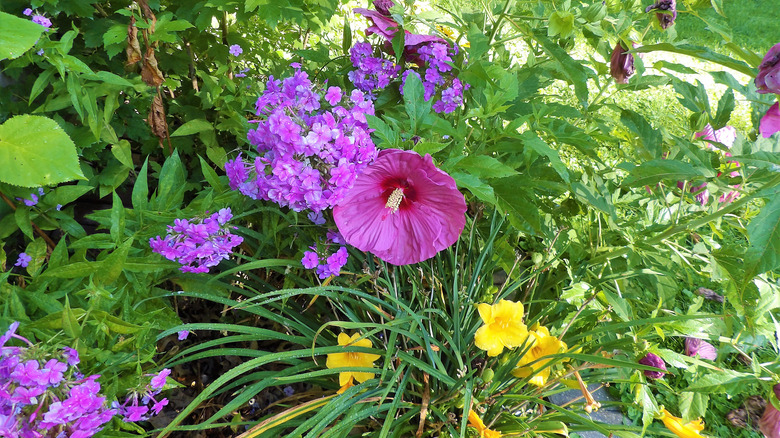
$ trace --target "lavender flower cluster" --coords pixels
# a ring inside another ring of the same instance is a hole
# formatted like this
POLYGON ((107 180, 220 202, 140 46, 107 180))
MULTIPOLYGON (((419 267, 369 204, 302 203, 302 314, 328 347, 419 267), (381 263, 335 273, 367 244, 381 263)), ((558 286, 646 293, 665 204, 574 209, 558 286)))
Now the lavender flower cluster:
POLYGON ((346 242, 338 231, 328 230, 326 237, 326 241, 324 245, 319 248, 313 246, 309 247, 312 251, 305 251, 302 261, 304 268, 309 269, 316 269, 319 279, 324 279, 330 276, 338 276, 342 267, 345 265, 348 259, 348 252, 345 246, 346 242), (331 244, 341 245, 338 250, 331 254, 330 250, 331 244))
POLYGON ((100 396, 100 384, 96 381, 99 375, 85 376, 80 373, 77 366, 80 361, 77 350, 66 347, 59 351, 55 359, 42 352, 24 337, 14 334, 20 323, 14 322, 0 338, 0 436, 28 438, 48 436, 55 437, 88 438, 97 433, 120 410, 108 408, 105 397, 100 396), (30 347, 17 347, 4 345, 13 337, 24 341, 30 347))
POLYGON ((123 416, 125 422, 131 422, 144 421, 149 419, 151 415, 157 415, 169 402, 167 398, 163 398, 159 400, 155 398, 162 390, 165 385, 167 377, 171 374, 171 369, 163 369, 161 372, 153 376, 150 380, 141 390, 131 391, 123 404, 116 402, 112 403, 112 408, 116 409, 119 415, 123 416))
POLYGON ((389 60, 373 56, 373 48, 371 44, 367 42, 355 44, 350 50, 350 58, 353 65, 357 70, 353 70, 348 73, 348 77, 351 83, 358 89, 367 93, 371 98, 375 98, 375 93, 387 87, 392 79, 397 77, 401 68, 389 60))
POLYGON ((22 13, 26 16, 32 16, 31 20, 35 23, 40 25, 48 29, 52 26, 52 22, 44 16, 36 13, 30 8, 26 8, 22 13))
POLYGON ((150 240, 150 245, 153 251, 158 253, 170 260, 175 260, 182 264, 181 272, 207 273, 210 267, 216 266, 222 259, 228 259, 234 248, 244 242, 242 237, 232 234, 227 223, 233 217, 230 208, 225 208, 204 219, 176 219, 173 226, 168 226, 168 233, 164 239, 159 236, 150 240))
POLYGON ((269 79, 263 94, 256 103, 256 114, 262 117, 256 129, 248 131, 249 142, 254 145, 259 153, 250 164, 240 156, 224 164, 231 188, 253 199, 269 200, 295 211, 310 210, 315 213, 332 207, 340 201, 357 176, 378 154, 370 137, 365 115, 374 115, 373 102, 361 90, 353 90, 348 96, 338 86, 316 91, 306 72, 301 71, 299 64, 294 64, 296 71, 294 75, 283 80, 269 79))
MULTIPOLYGON (((463 104, 463 91, 469 88, 468 84, 463 84, 453 73, 451 63, 458 52, 457 46, 449 46, 443 43, 433 42, 421 46, 417 51, 421 61, 426 62, 426 68, 422 79, 425 101, 429 100, 439 93, 439 99, 434 102, 433 110, 439 113, 451 113, 463 104)), ((411 71, 407 70, 403 76, 404 83, 411 71)), ((419 73, 413 72, 420 77, 419 73)))

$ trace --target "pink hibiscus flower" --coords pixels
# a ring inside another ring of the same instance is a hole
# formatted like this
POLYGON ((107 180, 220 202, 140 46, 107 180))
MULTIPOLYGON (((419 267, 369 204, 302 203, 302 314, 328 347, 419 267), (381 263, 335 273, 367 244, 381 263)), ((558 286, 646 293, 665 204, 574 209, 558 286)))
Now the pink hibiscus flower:
POLYGON ((762 136, 766 138, 770 137, 776 132, 780 131, 780 102, 776 102, 767 112, 762 118, 760 122, 759 130, 762 136))
POLYGON ((386 262, 396 265, 406 265, 426 260, 455 243, 465 226, 466 204, 452 177, 435 167, 429 154, 422 158, 417 152, 388 149, 380 152, 375 162, 367 167, 357 178, 353 186, 333 211, 336 224, 347 243, 361 250, 370 252, 386 262))

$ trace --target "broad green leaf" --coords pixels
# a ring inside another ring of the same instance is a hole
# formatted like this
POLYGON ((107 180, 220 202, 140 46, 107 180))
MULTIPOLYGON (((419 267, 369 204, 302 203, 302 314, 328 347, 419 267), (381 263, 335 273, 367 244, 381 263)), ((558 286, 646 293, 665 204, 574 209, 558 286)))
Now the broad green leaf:
POLYGON ((773 197, 769 199, 760 212, 747 226, 750 244, 745 256, 746 271, 751 277, 780 267, 780 190, 773 197))
POLYGON ((576 96, 582 106, 587 107, 588 103, 588 89, 587 85, 588 79, 588 74, 586 68, 580 63, 572 58, 564 49, 541 33, 540 31, 535 31, 534 37, 542 46, 545 52, 552 58, 560 64, 560 70, 566 77, 569 83, 574 86, 576 96))
POLYGON ((131 169, 134 168, 132 157, 131 144, 126 140, 121 140, 120 142, 111 146, 111 150, 114 157, 121 163, 125 166, 131 169))
POLYGON ((568 11, 556 11, 551 14, 549 19, 548 32, 548 36, 551 37, 558 35, 562 38, 567 38, 573 32, 574 26, 574 17, 572 13, 568 11))
POLYGON ((496 200, 493 188, 482 181, 477 177, 473 175, 459 172, 454 172, 450 174, 459 186, 467 189, 479 199, 492 205, 496 205, 496 200))
POLYGON ((725 126, 729 121, 731 117, 731 114, 735 107, 735 102, 733 90, 728 88, 719 101, 716 114, 712 124, 714 129, 719 129, 725 126))
POLYGON ((457 164, 453 167, 461 169, 480 178, 502 178, 519 174, 516 170, 502 163, 495 158, 485 155, 470 155, 457 162, 457 164))
POLYGON ((424 99, 424 91, 421 79, 417 74, 409 74, 406 79, 403 89, 404 93, 404 106, 410 121, 411 127, 411 133, 416 134, 423 120, 431 112, 432 99, 427 102, 424 99))
POLYGON ((145 210, 148 203, 148 183, 147 179, 148 165, 148 156, 145 160, 143 165, 136 178, 136 180, 132 190, 131 199, 133 208, 140 210, 145 210))
POLYGON ((492 186, 500 208, 509 215, 510 222, 517 228, 522 231, 532 234, 541 234, 541 218, 537 208, 529 197, 521 188, 529 182, 523 178, 515 176, 490 181, 492 186))
POLYGON ((170 135, 171 137, 184 136, 206 131, 214 130, 213 125, 205 119, 196 119, 186 122, 170 135))
POLYGON ((0 60, 7 59, 15 59, 32 48, 46 29, 42 26, 29 20, 20 18, 0 11, 0 60))
POLYGON ((681 415, 686 422, 691 421, 704 416, 706 412, 709 396, 705 394, 697 392, 683 392, 679 395, 680 413, 681 415))
POLYGON ((469 49, 469 59, 473 62, 479 59, 482 55, 488 51, 489 47, 489 38, 478 28, 476 24, 472 22, 470 25, 467 36, 470 45, 469 49))
POLYGON ((413 150, 422 156, 429 154, 435 154, 443 149, 449 145, 447 143, 425 142, 420 142, 414 146, 413 150))
POLYGON ((641 164, 632 169, 628 177, 624 179, 623 185, 629 187, 637 187, 647 185, 653 185, 663 180, 682 181, 697 177, 702 177, 704 173, 687 163, 675 160, 656 159, 641 164))
POLYGON ((637 141, 639 146, 646 151, 646 159, 651 159, 660 158, 662 149, 662 137, 659 131, 651 126, 647 120, 639 114, 633 111, 624 109, 621 113, 620 120, 628 129, 637 135, 637 141))
POLYGON ((48 186, 76 179, 84 179, 78 161, 75 145, 70 138, 54 120, 42 116, 22 115, 11 118, 0 126, 0 181, 15 185, 26 187, 48 186))
POLYGON ((115 282, 119 277, 123 270, 126 259, 133 242, 133 238, 131 237, 124 242, 107 257, 102 262, 102 268, 96 273, 95 278, 96 282, 103 285, 109 285, 115 282))
POLYGON ((553 149, 546 143, 539 138, 534 132, 526 131, 521 136, 523 140, 523 145, 525 146, 524 153, 531 151, 533 151, 540 155, 547 157, 552 167, 561 177, 566 183, 571 182, 567 168, 561 160, 557 151, 553 149))

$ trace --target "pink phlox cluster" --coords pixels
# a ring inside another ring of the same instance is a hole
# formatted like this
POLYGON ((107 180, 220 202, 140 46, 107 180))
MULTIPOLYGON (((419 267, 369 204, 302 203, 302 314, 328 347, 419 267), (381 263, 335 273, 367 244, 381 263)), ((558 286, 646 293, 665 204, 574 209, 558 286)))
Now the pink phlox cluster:
POLYGON ((315 213, 328 209, 337 204, 352 185, 357 175, 376 157, 377 151, 370 137, 365 115, 374 115, 373 102, 359 89, 348 94, 337 87, 330 87, 319 94, 306 74, 297 67, 295 74, 283 80, 269 79, 265 91, 256 104, 256 114, 262 118, 257 124, 257 128, 248 132, 248 141, 255 146, 258 154, 248 162, 240 155, 224 164, 230 187, 253 199, 268 200, 296 211, 310 210, 315 213))
POLYGON ((367 42, 362 42, 354 45, 350 50, 350 58, 353 65, 356 69, 349 72, 348 77, 351 83, 358 89, 367 93, 372 99, 376 97, 376 93, 387 87, 392 79, 398 77, 400 69, 395 63, 387 59, 373 56, 373 48, 371 44, 367 42))
POLYGON ((77 350, 66 347, 59 352, 55 358, 45 358, 36 348, 5 346, 12 337, 20 339, 32 347, 28 340, 14 333, 20 324, 15 321, 0 339, 0 437, 26 437, 63 436, 82 438, 92 437, 118 412, 114 409, 109 409, 105 398, 100 395, 100 384, 96 381, 99 375, 84 377, 77 368, 79 361, 77 350))
POLYGON ((342 267, 345 265, 348 259, 348 252, 345 246, 346 242, 339 232, 332 230, 327 231, 325 244, 318 246, 311 246, 309 251, 305 251, 302 261, 304 268, 316 270, 317 274, 320 279, 324 279, 330 276, 338 276, 342 267), (330 249, 332 245, 339 245, 339 248, 331 254, 330 249))
POLYGON ((217 266, 223 259, 228 259, 234 248, 243 242, 243 238, 232 233, 227 223, 233 217, 230 208, 224 208, 204 219, 176 219, 173 226, 168 226, 168 233, 165 238, 157 237, 150 239, 150 246, 154 252, 161 254, 168 259, 177 261, 182 265, 181 272, 207 273, 210 267, 217 266))
POLYGON ((123 418, 125 422, 134 422, 147 420, 153 415, 158 415, 161 411, 169 402, 167 398, 158 399, 156 398, 160 393, 165 385, 167 377, 171 374, 171 370, 166 368, 162 370, 157 374, 153 375, 149 382, 142 389, 133 391, 129 394, 124 403, 120 405, 117 401, 112 405, 123 418))
POLYGON ((458 51, 457 46, 449 46, 443 43, 434 42, 423 45, 416 51, 425 67, 422 77, 416 70, 406 70, 402 77, 401 91, 403 94, 403 87, 409 74, 417 75, 421 80, 424 88, 424 99, 428 101, 438 95, 438 99, 433 104, 434 111, 441 113, 452 113, 463 104, 463 92, 470 87, 458 79, 454 74, 451 64, 458 51))

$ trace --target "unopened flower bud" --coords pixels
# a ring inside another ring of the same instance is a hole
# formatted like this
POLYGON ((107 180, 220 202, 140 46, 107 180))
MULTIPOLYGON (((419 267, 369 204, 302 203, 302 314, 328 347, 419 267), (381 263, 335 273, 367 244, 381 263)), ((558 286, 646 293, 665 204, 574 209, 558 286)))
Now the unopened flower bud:
MULTIPOLYGON (((666 367, 664 362, 662 358, 657 355, 653 353, 647 353, 647 355, 638 361, 641 364, 654 367, 666 371, 666 367)), ((665 372, 660 371, 644 370, 644 373, 647 378, 654 379, 658 379, 664 376, 665 372)))
POLYGON ((759 66, 759 72, 755 79, 755 84, 759 93, 773 93, 780 94, 780 42, 771 48, 767 53, 759 66))
POLYGON ((373 3, 375 9, 383 15, 387 16, 391 16, 389 9, 394 6, 393 0, 374 0, 373 3))
POLYGON ((610 73, 617 83, 625 84, 628 82, 628 78, 635 73, 634 59, 633 55, 624 48, 620 42, 618 42, 613 50, 610 61, 610 73))

